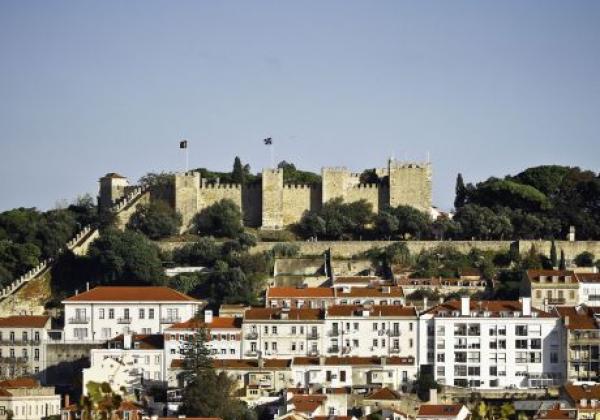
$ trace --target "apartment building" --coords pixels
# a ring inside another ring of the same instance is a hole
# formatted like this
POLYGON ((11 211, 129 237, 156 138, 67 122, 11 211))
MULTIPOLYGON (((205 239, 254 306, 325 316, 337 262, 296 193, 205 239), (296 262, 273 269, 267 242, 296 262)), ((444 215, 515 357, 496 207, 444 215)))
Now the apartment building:
POLYGON ((561 307, 557 308, 564 329, 563 340, 563 347, 565 352, 566 366, 566 381, 574 384, 591 383, 595 383, 600 382, 600 308, 596 307, 588 307, 584 305, 573 307, 561 307))
POLYGON ((576 273, 577 279, 578 277, 580 287, 579 292, 579 303, 584 304, 590 306, 600 306, 600 273, 596 272, 589 273, 576 273))
POLYGON ((401 389, 406 392, 410 390, 417 374, 417 366, 416 359, 412 357, 357 357, 322 356, 318 357, 294 357, 291 367, 293 374, 294 386, 300 388, 320 387, 335 388, 351 387, 353 389, 371 390, 383 387, 389 387, 395 390, 401 389))
POLYGON ((162 335, 138 335, 126 334, 107 341, 104 348, 90 350, 90 367, 83 370, 83 394, 87 394, 86 384, 91 381, 98 383, 108 382, 114 390, 126 389, 126 394, 133 395, 136 388, 165 387, 167 367, 164 351, 164 341, 162 335))
POLYGON ((564 386, 563 393, 565 397, 570 405, 570 407, 577 410, 577 420, 592 420, 600 418, 600 385, 580 385, 568 384, 564 386))
POLYGON ((0 378, 14 378, 20 376, 32 375, 41 380, 45 380, 46 360, 46 347, 47 333, 51 326, 50 316, 11 316, 0 319, 0 378))
POLYGON ((468 297, 464 297, 459 301, 451 301, 436 306, 421 314, 419 330, 419 362, 423 371, 431 371, 439 384, 480 389, 533 388, 561 384, 564 377, 564 366, 562 350, 562 330, 558 316, 531 307, 531 299, 525 298, 520 301, 473 301, 468 297))
POLYGON ((261 356, 267 358, 289 358, 297 356, 304 356, 321 354, 324 323, 324 310, 318 309, 304 308, 300 309, 292 308, 253 308, 246 311, 242 326, 243 332, 243 339, 242 350, 245 357, 256 357, 261 356))
POLYGON ((144 286, 136 287, 114 286, 100 286, 86 292, 75 295, 63 301, 65 310, 64 341, 93 342, 101 343, 122 334, 161 334, 172 325, 190 319, 203 308, 205 302, 197 300, 167 287, 144 286))
POLYGON ((573 271, 563 270, 526 270, 522 284, 521 296, 527 296, 531 297, 533 307, 548 311, 557 306, 576 306, 579 302, 579 283, 577 275, 573 271))
POLYGON ((175 324, 169 327, 164 334, 165 340, 165 355, 168 367, 172 360, 185 358, 186 349, 193 336, 202 328, 208 329, 209 339, 206 345, 211 351, 211 356, 216 359, 242 359, 242 318, 234 317, 223 317, 213 316, 212 310, 205 310, 203 318, 194 318, 181 323, 175 324))
POLYGON ((54 387, 41 386, 37 380, 30 378, 13 378, 15 379, 5 380, 0 382, 0 419, 27 420, 40 420, 60 415, 61 396, 55 393, 54 387))
POLYGON ((404 302, 404 294, 402 288, 396 286, 374 285, 352 286, 347 284, 343 286, 327 287, 272 287, 267 290, 266 295, 266 307, 312 308, 319 308, 323 309, 333 305, 342 305, 351 304, 358 305, 365 304, 388 305, 402 305, 404 302))
POLYGON ((418 324, 417 313, 414 307, 407 307, 391 305, 337 305, 328 308, 325 315, 325 350, 324 354, 334 356, 403 356, 417 358, 417 332, 418 324))
POLYGON ((397 284, 402 287, 404 294, 408 295, 418 290, 429 290, 444 295, 461 292, 468 292, 470 295, 478 292, 484 292, 489 286, 489 282, 479 277, 475 278, 468 277, 466 278, 411 278, 405 277, 397 280, 397 284))

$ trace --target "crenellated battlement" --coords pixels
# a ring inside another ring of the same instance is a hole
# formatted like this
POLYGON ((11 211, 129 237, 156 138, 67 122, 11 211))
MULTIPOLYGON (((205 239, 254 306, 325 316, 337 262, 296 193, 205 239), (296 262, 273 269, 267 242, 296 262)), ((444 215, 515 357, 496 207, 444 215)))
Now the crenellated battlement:
POLYGON ((307 184, 284 184, 283 187, 285 189, 312 189, 316 187, 315 185, 307 184))
POLYGON ((347 167, 341 166, 339 167, 324 167, 322 168, 322 172, 344 172, 349 173, 349 171, 347 167))
POLYGON ((367 184, 361 183, 362 184, 357 184, 349 188, 356 189, 379 189, 381 185, 372 183, 367 184))
POLYGON ((240 185, 242 184, 232 184, 210 183, 205 183, 200 186, 200 189, 218 189, 239 190, 241 191, 242 186, 240 185))

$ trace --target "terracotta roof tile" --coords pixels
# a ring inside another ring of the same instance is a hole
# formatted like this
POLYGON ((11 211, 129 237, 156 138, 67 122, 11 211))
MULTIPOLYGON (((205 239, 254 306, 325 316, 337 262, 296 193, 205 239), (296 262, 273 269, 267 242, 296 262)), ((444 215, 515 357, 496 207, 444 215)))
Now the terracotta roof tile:
MULTIPOLYGON (((496 301, 476 300, 470 299, 470 311, 479 311, 490 312, 490 316, 495 317, 500 317, 502 313, 507 313, 522 312, 522 305, 520 301, 496 301)), ((433 307, 424 312, 439 316, 444 313, 456 311, 460 311, 461 307, 461 301, 456 300, 452 300, 433 307)), ((530 310, 540 318, 555 318, 558 316, 533 308, 530 310)))
POLYGON ((529 280, 534 283, 540 283, 540 276, 550 277, 557 276, 561 279, 563 279, 567 276, 569 276, 572 283, 577 283, 578 281, 577 275, 572 271, 568 270, 527 270, 526 274, 529 280))
POLYGON ((463 406, 460 404, 447 405, 433 404, 426 404, 420 406, 417 416, 420 417, 428 417, 432 416, 439 417, 454 417, 458 415, 463 406))
POLYGON ((592 385, 574 385, 570 384, 564 386, 565 393, 576 405, 578 409, 582 409, 590 408, 590 400, 594 399, 596 400, 600 400, 600 384, 592 385), (582 407, 580 403, 582 399, 588 400, 587 401, 586 407, 582 407))
POLYGON ((556 309, 560 316, 566 324, 568 316, 568 324, 565 325, 568 330, 595 330, 600 329, 600 326, 597 322, 595 316, 595 310, 584 306, 578 307, 557 307, 556 309))
POLYGON ((280 298, 334 298, 334 290, 326 287, 306 287, 302 288, 296 287, 270 287, 266 293, 267 299, 280 298))
POLYGON ((403 297, 404 295, 403 291, 401 287, 380 286, 378 287, 353 287, 347 292, 343 291, 343 288, 337 288, 337 297, 341 298, 345 297, 350 298, 356 297, 357 298, 374 298, 397 297, 403 297))
MULTIPOLYGON (((132 336, 132 344, 136 349, 147 350, 156 350, 164 348, 164 336, 161 334, 145 335, 137 334, 132 336)), ((121 349, 123 348, 124 338, 123 334, 122 334, 108 341, 109 346, 112 344, 119 344, 121 349)))
POLYGON ((193 318, 184 322, 172 325, 168 330, 190 330, 197 329, 205 327, 211 329, 241 329, 242 325, 242 319, 234 317, 213 317, 211 324, 206 324, 203 319, 193 318))
POLYGON ((293 308, 288 309, 278 308, 253 308, 246 311, 244 317, 245 321, 260 320, 284 320, 286 319, 291 321, 295 320, 312 321, 322 320, 324 315, 323 311, 321 309, 299 308, 301 309, 293 308))
POLYGON ((569 410, 563 409, 556 408, 552 409, 546 410, 541 410, 535 418, 537 419, 552 420, 565 420, 574 419, 578 416, 576 410, 569 410))
POLYGON ((93 289, 68 298, 64 302, 110 301, 129 301, 133 302, 150 301, 187 302, 200 302, 195 299, 168 287, 152 286, 100 286, 93 289))
POLYGON ((9 316, 11 317, 0 318, 0 327, 27 328, 44 328, 48 322, 50 318, 49 316, 9 316))
POLYGON ((299 412, 308 413, 312 413, 320 407, 327 399, 327 395, 310 394, 312 395, 294 395, 291 400, 294 405, 294 410, 299 412))
POLYGON ((16 379, 11 379, 0 381, 0 388, 10 389, 13 388, 36 388, 40 387, 40 383, 36 380, 32 378, 14 378, 16 379))
POLYGON ((580 282, 585 283, 600 283, 600 273, 577 273, 576 275, 580 282))
POLYGON ((359 305, 334 305, 327 308, 327 316, 355 316, 362 317, 362 310, 369 311, 369 317, 417 317, 416 309, 412 307, 396 305, 375 305, 371 306, 359 305))
POLYGON ((365 399, 372 400, 398 400, 402 399, 402 395, 397 392, 386 387, 380 389, 365 397, 365 399))

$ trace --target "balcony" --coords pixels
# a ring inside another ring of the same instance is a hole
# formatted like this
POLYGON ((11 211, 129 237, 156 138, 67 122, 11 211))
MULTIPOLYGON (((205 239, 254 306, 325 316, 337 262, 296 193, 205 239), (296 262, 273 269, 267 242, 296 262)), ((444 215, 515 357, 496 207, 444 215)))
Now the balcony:
POLYGON ((181 318, 177 317, 165 317, 160 319, 160 323, 165 324, 172 324, 179 323, 181 322, 181 318))
POLYGON ((339 353, 339 347, 337 346, 331 346, 330 348, 329 346, 328 352, 331 353, 339 353))
POLYGON ((315 349, 316 350, 309 350, 308 355, 310 357, 315 357, 319 355, 319 351, 315 349))
POLYGON ((131 318, 118 318, 117 321, 118 324, 130 324, 131 322, 131 318))
POLYGON ((315 340, 319 339, 319 334, 315 332, 309 332, 307 335, 307 339, 310 340, 315 340))
POLYGON ((88 324, 90 321, 90 319, 86 317, 87 318, 79 317, 75 317, 73 318, 69 318, 69 323, 72 324, 88 324))
POLYGON ((0 357, 0 363, 16 364, 17 363, 25 363, 28 361, 28 357, 0 357))
POLYGON ((0 340, 0 345, 17 346, 39 346, 40 344, 40 340, 28 340, 17 339, 13 340, 0 340))
POLYGON ((389 330, 388 333, 389 336, 392 337, 399 337, 401 334, 402 333, 398 330, 389 330))
POLYGON ((329 336, 331 337, 335 337, 339 336, 340 332, 339 330, 333 330, 329 332, 329 336))
POLYGON ((390 353, 396 354, 400 353, 400 348, 398 347, 394 347, 390 349, 390 353))
POLYGON ((258 338, 258 332, 256 331, 252 331, 246 334, 246 339, 253 340, 259 339, 258 338))
POLYGON ((547 298, 546 300, 546 304, 549 305, 563 305, 566 303, 566 299, 564 298, 547 298))
POLYGON ((252 357, 256 357, 258 355, 258 351, 256 350, 248 350, 245 354, 247 355, 245 356, 252 357))

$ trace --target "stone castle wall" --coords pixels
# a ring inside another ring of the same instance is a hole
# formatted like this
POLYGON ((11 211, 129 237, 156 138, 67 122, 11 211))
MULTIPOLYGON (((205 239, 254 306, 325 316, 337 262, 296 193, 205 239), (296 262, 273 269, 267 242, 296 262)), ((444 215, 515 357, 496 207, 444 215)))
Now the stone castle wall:
MULTIPOLYGON (((335 198, 340 198, 346 202, 364 200, 371 204, 375 213, 388 206, 410 205, 424 211, 429 211, 431 204, 431 167, 429 163, 399 163, 390 159, 387 168, 380 168, 375 171, 382 178, 381 182, 374 184, 360 184, 360 173, 353 173, 345 168, 322 168, 322 185, 284 185, 282 169, 268 169, 263 171, 261 184, 244 186, 215 183, 208 184, 198 172, 183 173, 175 175, 174 185, 169 194, 170 201, 183 218, 182 232, 190 227, 195 215, 205 208, 223 199, 230 199, 239 206, 242 211, 244 225, 254 227, 261 227, 265 229, 280 229, 298 222, 307 211, 320 209, 323 204, 335 198)), ((110 200, 112 196, 111 182, 124 182, 120 180, 113 181, 107 178, 102 184, 100 201, 110 200), (111 196, 103 198, 103 194, 111 196)), ((122 213, 120 223, 125 224, 136 208, 132 206, 131 211, 122 213)))

